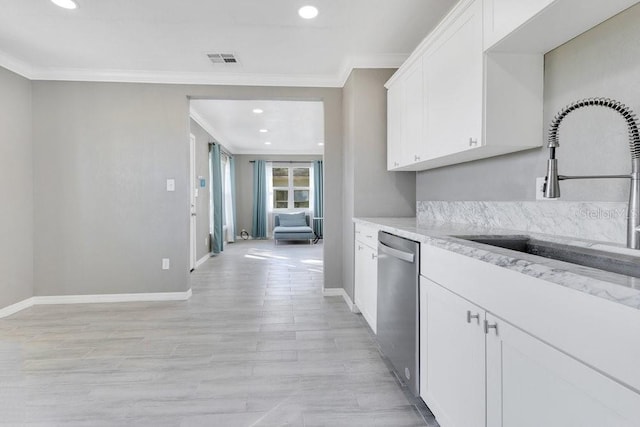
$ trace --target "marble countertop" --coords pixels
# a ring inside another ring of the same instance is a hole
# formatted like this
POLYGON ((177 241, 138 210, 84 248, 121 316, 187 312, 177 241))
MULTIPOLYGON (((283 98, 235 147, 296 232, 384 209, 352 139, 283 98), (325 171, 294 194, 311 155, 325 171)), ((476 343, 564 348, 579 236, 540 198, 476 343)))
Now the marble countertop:
POLYGON ((619 245, 611 245, 603 243, 513 230, 437 222, 417 224, 416 218, 354 218, 355 223, 367 224, 396 235, 451 251, 553 283, 640 310, 640 279, 546 258, 460 239, 454 236, 477 235, 524 235, 548 241, 636 256, 640 263, 640 255, 638 251, 630 250, 619 245))

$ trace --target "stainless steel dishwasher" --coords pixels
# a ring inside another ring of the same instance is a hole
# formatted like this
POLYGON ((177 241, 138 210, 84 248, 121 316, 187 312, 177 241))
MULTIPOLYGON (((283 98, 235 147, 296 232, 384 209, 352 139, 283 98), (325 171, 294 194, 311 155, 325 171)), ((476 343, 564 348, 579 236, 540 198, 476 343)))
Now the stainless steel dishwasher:
POLYGON ((420 243, 380 231, 378 235, 378 289, 377 312, 377 339, 382 352, 389 360, 395 369, 398 376, 407 386, 415 396, 419 396, 419 261, 420 243))

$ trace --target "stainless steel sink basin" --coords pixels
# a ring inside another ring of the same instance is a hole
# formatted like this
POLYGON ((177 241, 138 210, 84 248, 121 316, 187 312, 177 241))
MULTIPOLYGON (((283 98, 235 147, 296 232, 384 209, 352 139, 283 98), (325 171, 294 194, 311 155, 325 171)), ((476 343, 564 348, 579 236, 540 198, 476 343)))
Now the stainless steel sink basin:
POLYGON ((628 255, 609 252, 599 250, 568 245, 531 238, 527 236, 452 236, 462 239, 524 253, 602 270, 634 277, 640 278, 640 258, 628 255))

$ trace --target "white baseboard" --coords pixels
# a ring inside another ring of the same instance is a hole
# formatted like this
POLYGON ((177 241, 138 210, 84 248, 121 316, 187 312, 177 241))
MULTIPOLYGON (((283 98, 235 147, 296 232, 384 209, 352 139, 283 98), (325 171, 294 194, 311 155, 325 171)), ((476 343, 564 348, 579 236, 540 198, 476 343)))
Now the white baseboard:
POLYGON ((197 268, 209 259, 212 256, 209 254, 207 254, 199 260, 196 261, 195 268, 197 268))
POLYGON ((359 311, 351 299, 343 288, 323 288, 323 296, 342 296, 345 302, 348 306, 350 310, 355 313, 358 313, 359 311))
POLYGON ((181 301, 188 300, 192 295, 192 289, 182 292, 135 293, 129 294, 108 294, 86 295, 40 296, 29 298, 7 307, 0 309, 0 318, 9 316, 17 312, 35 305, 70 304, 105 303, 128 302, 145 302, 168 301, 181 301))
POLYGON ((9 316, 34 305, 33 297, 31 297, 14 304, 8 306, 0 309, 0 318, 3 318, 9 316))

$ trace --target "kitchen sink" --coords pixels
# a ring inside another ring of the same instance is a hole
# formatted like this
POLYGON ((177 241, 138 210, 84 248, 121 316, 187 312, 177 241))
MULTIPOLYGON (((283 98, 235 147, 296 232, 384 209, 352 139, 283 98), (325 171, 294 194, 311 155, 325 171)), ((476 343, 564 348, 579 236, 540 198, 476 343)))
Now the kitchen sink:
POLYGON ((542 257, 629 276, 640 278, 640 257, 575 246, 546 241, 524 236, 493 236, 451 236, 461 239, 542 257))

